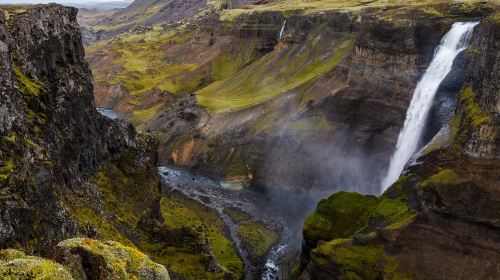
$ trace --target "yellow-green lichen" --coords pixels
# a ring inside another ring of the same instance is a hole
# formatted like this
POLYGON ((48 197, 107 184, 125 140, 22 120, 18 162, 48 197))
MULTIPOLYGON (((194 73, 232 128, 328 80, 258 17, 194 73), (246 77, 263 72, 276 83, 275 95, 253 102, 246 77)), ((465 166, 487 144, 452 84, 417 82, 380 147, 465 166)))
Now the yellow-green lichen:
POLYGON ((452 136, 456 147, 461 147, 465 142, 472 130, 489 122, 490 120, 490 115, 482 110, 480 106, 477 102, 477 96, 473 89, 470 85, 465 85, 462 89, 459 95, 459 107, 456 115, 451 121, 450 125, 452 136))
POLYGON ((43 91, 43 87, 44 89, 43 83, 29 79, 21 70, 18 66, 14 65, 13 67, 14 73, 20 85, 19 86, 19 92, 20 92, 25 96, 29 98, 36 97, 38 97, 43 91))
POLYGON ((5 142, 10 143, 14 143, 16 140, 17 134, 14 132, 13 132, 8 135, 2 136, 2 140, 5 142))
POLYGON ((68 269, 61 265, 51 260, 28 256, 24 253, 20 251, 9 249, 5 250, 0 250, 0 279, 11 280, 27 279, 40 280, 49 280, 53 279, 64 280, 72 280, 74 279, 68 269))
POLYGON ((15 166, 16 166, 14 160, 12 159, 7 159, 7 160, 0 164, 0 181, 6 180, 12 176, 14 172, 15 166))
POLYGON ((152 262, 150 258, 141 252, 134 248, 125 246, 117 242, 111 241, 102 242, 98 240, 83 238, 75 238, 60 242, 57 246, 64 248, 73 249, 78 248, 86 251, 93 255, 103 257, 106 272, 110 274, 110 276, 116 279, 127 279, 136 280, 143 279, 143 275, 151 275, 155 279, 169 280, 169 276, 167 270, 161 265, 152 262))
POLYGON ((471 86, 466 86, 460 93, 459 99, 460 103, 463 107, 463 110, 466 116, 470 120, 472 127, 476 127, 489 121, 490 116, 482 111, 479 105, 476 101, 477 97, 471 86))

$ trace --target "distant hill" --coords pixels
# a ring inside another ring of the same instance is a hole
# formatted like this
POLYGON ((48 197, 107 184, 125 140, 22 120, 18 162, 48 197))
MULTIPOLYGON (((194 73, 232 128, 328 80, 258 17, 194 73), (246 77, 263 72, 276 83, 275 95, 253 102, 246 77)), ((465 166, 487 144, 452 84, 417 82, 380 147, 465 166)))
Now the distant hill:
POLYGON ((20 1, 12 0, 0 0, 0 4, 43 4, 56 2, 62 4, 66 6, 72 6, 78 8, 83 8, 101 10, 105 10, 120 9, 125 8, 130 5, 133 1, 129 0, 105 1, 90 1, 92 2, 81 0, 60 1, 48 0, 18 0, 20 1))
POLYGON ((77 8, 81 8, 99 10, 108 10, 121 9, 125 8, 130 5, 133 1, 120 1, 98 2, 83 2, 75 1, 77 2, 72 2, 62 3, 67 6, 72 6, 77 8))

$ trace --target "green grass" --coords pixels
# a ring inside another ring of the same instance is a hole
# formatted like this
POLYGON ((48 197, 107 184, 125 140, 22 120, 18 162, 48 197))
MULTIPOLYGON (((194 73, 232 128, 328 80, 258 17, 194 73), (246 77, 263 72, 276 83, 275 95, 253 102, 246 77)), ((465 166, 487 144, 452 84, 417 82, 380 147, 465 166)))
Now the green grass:
MULTIPOLYGON (((215 82, 197 92, 197 103, 201 106, 206 107, 211 113, 237 110, 260 103, 273 97, 291 90, 309 81, 334 68, 345 58, 352 49, 353 41, 348 38, 336 43, 337 47, 335 51, 331 52, 312 46, 315 40, 311 39, 302 45, 295 45, 283 51, 276 50, 267 54, 232 76, 228 79, 215 82)), ((331 46, 332 42, 325 42, 324 46, 331 46)))
POLYGON ((270 229, 264 224, 260 222, 249 221, 245 221, 240 224, 238 228, 238 233, 242 241, 245 246, 249 251, 251 255, 257 257, 261 257, 265 255, 269 250, 279 239, 279 235, 274 231, 270 229))
POLYGON ((163 31, 156 28, 145 33, 139 34, 124 34, 113 39, 102 42, 87 49, 89 57, 103 50, 110 52, 113 56, 107 65, 94 69, 95 82, 111 85, 123 84, 134 100, 140 102, 143 94, 153 91, 161 91, 165 94, 180 94, 192 92, 199 87, 203 78, 203 73, 194 71, 201 66, 194 63, 186 63, 182 61, 169 56, 164 52, 164 47, 171 44, 180 44, 192 39, 194 31, 163 31), (118 66, 120 70, 116 70, 118 66))
MULTIPOLYGON (((233 242, 227 236, 225 225, 223 221, 215 210, 207 208, 200 204, 187 198, 171 197, 162 197, 160 205, 160 210, 166 225, 171 229, 187 229, 193 232, 199 233, 199 242, 203 245, 206 236, 212 252, 218 262, 226 269, 239 276, 243 275, 243 262, 239 257, 233 242)), ((184 254, 183 259, 191 264, 191 266, 195 266, 196 261, 188 260, 194 256, 184 254)), ((182 274, 190 273, 183 267, 177 266, 182 274)), ((173 266, 178 264, 170 262, 173 266)))
POLYGON ((248 40, 241 40, 231 45, 230 47, 223 49, 222 53, 213 60, 211 67, 211 77, 212 81, 216 81, 223 80, 229 78, 239 70, 245 65, 253 61, 256 55, 257 39, 248 40))
MULTIPOLYGON (((283 0, 279 1, 274 1, 266 5, 257 5, 244 9, 233 9, 220 12, 222 21, 233 21, 243 15, 255 12, 274 11, 280 11, 289 14, 293 12, 315 12, 320 11, 341 9, 344 10, 352 10, 356 11, 368 7, 382 7, 390 5, 397 5, 404 4, 419 5, 423 4, 436 3, 436 1, 428 0, 378 0, 374 1, 370 0, 283 0)), ((440 2, 447 2, 445 1, 437 1, 440 2)))
POLYGON ((12 132, 12 133, 8 135, 2 136, 2 140, 8 143, 15 143, 17 136, 18 135, 14 132, 12 132))
POLYGON ((368 228, 370 219, 380 219, 379 225, 390 229, 399 227, 411 221, 416 215, 415 211, 409 208, 406 202, 402 199, 393 199, 383 196, 379 197, 371 196, 365 196, 360 194, 347 192, 338 192, 326 199, 320 201, 316 209, 306 220, 304 226, 304 238, 314 244, 319 240, 328 241, 339 238, 349 238, 353 236, 365 233, 368 228))
POLYGON ((313 256, 312 261, 317 265, 321 267, 331 265, 333 262, 340 271, 340 274, 347 279, 381 279, 408 280, 412 279, 409 274, 401 270, 398 260, 394 257, 389 255, 381 245, 356 245, 346 244, 344 240, 334 241, 323 244, 313 251, 313 256))
POLYGON ((444 169, 434 174, 419 184, 423 187, 434 186, 452 185, 458 183, 460 180, 460 178, 453 170, 449 169, 444 169))
POLYGON ((126 228, 136 228, 138 222, 141 217, 148 208, 152 206, 158 196, 157 189, 158 176, 155 169, 147 166, 136 166, 135 163, 139 151, 131 150, 123 152, 121 156, 115 160, 104 163, 100 168, 97 174, 92 179, 101 194, 100 199, 103 203, 99 206, 94 207, 80 204, 72 199, 65 203, 73 217, 77 221, 79 226, 82 230, 88 227, 92 227, 98 230, 100 238, 106 240, 116 240, 128 246, 135 246, 121 229, 126 228), (102 215, 103 210, 108 215, 102 215))
POLYGON ((147 122, 155 118, 157 115, 158 110, 162 108, 163 104, 158 104, 150 108, 143 110, 136 110, 132 113, 131 120, 135 123, 140 124, 135 127, 139 130, 145 129, 144 128, 147 122))

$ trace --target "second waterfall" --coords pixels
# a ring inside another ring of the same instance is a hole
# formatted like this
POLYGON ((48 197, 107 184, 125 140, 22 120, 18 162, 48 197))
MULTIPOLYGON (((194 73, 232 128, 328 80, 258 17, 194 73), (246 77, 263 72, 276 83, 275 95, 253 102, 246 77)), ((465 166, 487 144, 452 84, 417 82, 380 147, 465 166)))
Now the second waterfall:
POLYGON ((391 158, 390 164, 387 175, 382 182, 382 192, 396 181, 408 161, 413 155, 417 151, 435 95, 441 83, 451 70, 454 61, 458 54, 464 50, 468 45, 474 28, 479 22, 458 22, 453 24, 452 28, 443 38, 433 58, 431 63, 418 83, 415 89, 409 108, 408 108, 404 125, 399 135, 394 153, 391 158))

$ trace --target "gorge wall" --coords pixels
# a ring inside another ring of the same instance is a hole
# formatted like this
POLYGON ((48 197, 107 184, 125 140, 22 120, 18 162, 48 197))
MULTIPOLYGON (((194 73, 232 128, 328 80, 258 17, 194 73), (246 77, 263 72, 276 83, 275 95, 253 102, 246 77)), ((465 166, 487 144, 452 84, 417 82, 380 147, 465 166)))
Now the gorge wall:
POLYGON ((380 197, 363 196, 351 193, 337 193, 319 203, 317 209, 306 221, 304 228, 304 246, 300 279, 345 278, 375 279, 379 278, 396 279, 474 279, 497 278, 500 273, 497 264, 500 258, 498 236, 499 187, 498 134, 498 100, 499 92, 498 81, 499 27, 498 12, 482 20, 475 30, 471 44, 464 54, 467 64, 460 91, 456 98, 457 108, 452 118, 429 144, 421 150, 415 164, 408 167, 398 181, 380 197))

